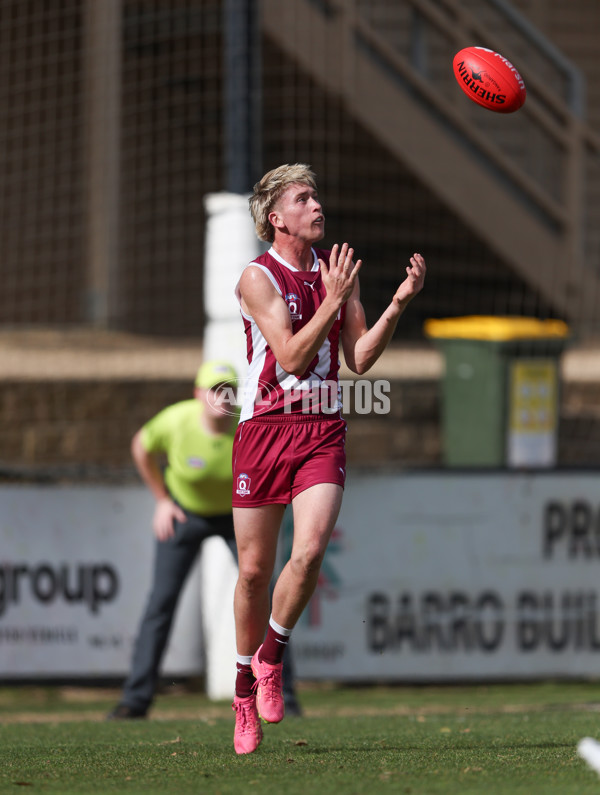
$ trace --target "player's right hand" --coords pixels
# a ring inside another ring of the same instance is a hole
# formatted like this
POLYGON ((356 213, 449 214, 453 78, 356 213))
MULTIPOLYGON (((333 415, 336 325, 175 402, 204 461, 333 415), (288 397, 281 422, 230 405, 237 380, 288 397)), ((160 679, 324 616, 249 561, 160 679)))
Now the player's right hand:
POLYGON ((338 300, 340 307, 352 294, 358 273, 362 265, 362 260, 353 261, 354 250, 345 243, 340 247, 336 242, 331 250, 328 268, 323 260, 319 260, 322 279, 327 291, 328 298, 338 300))

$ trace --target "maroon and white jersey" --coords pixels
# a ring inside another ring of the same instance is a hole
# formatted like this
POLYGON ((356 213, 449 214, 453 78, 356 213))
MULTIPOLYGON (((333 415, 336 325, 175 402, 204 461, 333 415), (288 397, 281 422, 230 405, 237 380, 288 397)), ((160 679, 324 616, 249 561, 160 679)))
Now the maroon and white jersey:
MULTIPOLYGON (((327 337, 304 373, 298 376, 287 372, 280 366, 253 318, 241 310, 246 334, 249 368, 243 390, 240 422, 267 414, 317 414, 335 417, 340 415, 341 401, 338 375, 339 367, 339 337, 345 315, 345 304, 341 309, 327 337)), ((294 334, 309 322, 326 296, 326 290, 322 281, 318 259, 329 262, 329 250, 313 249, 314 262, 311 271, 300 271, 288 263, 272 248, 247 266, 261 268, 288 306, 294 334)))

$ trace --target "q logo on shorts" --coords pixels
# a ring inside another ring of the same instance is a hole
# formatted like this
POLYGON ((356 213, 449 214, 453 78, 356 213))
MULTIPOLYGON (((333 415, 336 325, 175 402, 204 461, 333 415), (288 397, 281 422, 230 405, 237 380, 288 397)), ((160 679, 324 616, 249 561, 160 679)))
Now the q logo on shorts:
POLYGON ((237 478, 237 484, 236 493, 241 496, 246 496, 250 494, 250 489, 251 479, 246 473, 241 473, 237 478))

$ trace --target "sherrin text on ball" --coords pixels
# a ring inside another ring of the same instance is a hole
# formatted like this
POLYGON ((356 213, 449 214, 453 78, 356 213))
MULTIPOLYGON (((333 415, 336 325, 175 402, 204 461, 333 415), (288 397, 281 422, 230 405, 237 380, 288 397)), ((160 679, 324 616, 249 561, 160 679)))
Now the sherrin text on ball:
POLYGON ((453 69, 456 80, 463 91, 472 101, 489 110, 500 113, 512 113, 521 108, 526 98, 526 88, 523 79, 515 67, 503 56, 499 53, 483 47, 471 46, 457 52, 453 60, 453 69))

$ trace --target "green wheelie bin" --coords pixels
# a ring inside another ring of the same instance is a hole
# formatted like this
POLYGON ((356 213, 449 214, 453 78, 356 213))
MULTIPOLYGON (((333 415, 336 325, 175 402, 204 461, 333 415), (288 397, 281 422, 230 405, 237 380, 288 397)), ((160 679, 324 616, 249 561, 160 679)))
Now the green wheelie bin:
POLYGON ((445 357, 445 372, 442 384, 442 431, 444 460, 447 467, 530 468, 548 468, 557 464, 557 449, 560 381, 559 360, 569 338, 569 328, 563 321, 509 316, 468 316, 442 319, 430 319, 425 322, 425 333, 445 357))

